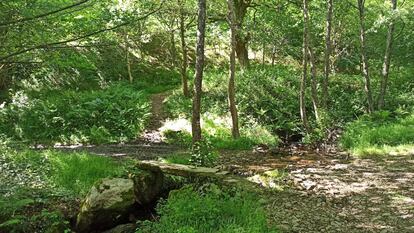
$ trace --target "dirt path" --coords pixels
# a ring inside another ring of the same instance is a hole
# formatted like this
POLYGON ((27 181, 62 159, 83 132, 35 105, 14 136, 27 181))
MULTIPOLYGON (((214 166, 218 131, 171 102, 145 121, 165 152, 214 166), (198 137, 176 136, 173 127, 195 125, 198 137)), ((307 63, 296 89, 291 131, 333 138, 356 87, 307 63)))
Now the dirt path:
POLYGON ((147 129, 135 140, 127 143, 90 146, 63 146, 58 148, 65 151, 86 151, 93 154, 114 157, 124 157, 126 156, 141 160, 148 160, 155 159, 166 156, 183 149, 180 147, 168 144, 163 141, 161 133, 159 129, 163 124, 167 116, 163 109, 163 103, 168 94, 169 93, 160 93, 151 95, 151 115, 150 120, 147 125, 147 129))
POLYGON ((284 232, 382 232, 408 233, 414 231, 414 155, 402 157, 391 157, 379 160, 365 159, 347 159, 342 156, 330 156, 308 155, 280 157, 254 153, 240 153, 225 156, 222 160, 223 164, 239 174, 248 176, 276 169, 286 171, 286 176, 269 182, 269 178, 255 176, 255 180, 266 185, 278 185, 284 187, 282 191, 269 191, 266 197, 271 218, 280 228, 284 232))
POLYGON ((151 116, 150 120, 147 125, 147 129, 145 131, 140 137, 138 140, 141 140, 145 142, 152 143, 161 143, 162 141, 162 136, 159 130, 162 127, 163 123, 166 119, 166 114, 163 109, 163 103, 165 99, 168 95, 167 93, 158 93, 160 94, 155 94, 151 96, 151 116))

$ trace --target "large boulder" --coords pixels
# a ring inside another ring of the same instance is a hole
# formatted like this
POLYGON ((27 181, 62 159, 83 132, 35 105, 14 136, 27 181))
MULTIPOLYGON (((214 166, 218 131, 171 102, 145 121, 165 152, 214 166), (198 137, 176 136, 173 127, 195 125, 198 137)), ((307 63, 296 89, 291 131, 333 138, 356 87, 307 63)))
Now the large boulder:
POLYGON ((159 198, 162 191, 164 180, 164 176, 161 170, 157 169, 158 170, 139 170, 130 176, 133 181, 134 185, 134 189, 135 199, 140 205, 147 205, 152 203, 159 198))
POLYGON ((92 188, 83 202, 79 213, 77 217, 76 225, 78 232, 92 232, 105 230, 115 226, 126 221, 130 212, 135 204, 134 185, 133 181, 131 179, 111 178, 105 178, 95 184, 92 188))

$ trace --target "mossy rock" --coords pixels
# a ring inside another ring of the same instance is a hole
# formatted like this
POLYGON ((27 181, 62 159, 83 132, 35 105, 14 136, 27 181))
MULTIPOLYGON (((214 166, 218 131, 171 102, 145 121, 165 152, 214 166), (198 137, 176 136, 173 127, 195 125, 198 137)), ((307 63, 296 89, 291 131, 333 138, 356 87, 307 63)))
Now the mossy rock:
POLYGON ((150 204, 160 197, 163 188, 164 180, 164 176, 161 170, 147 171, 139 170, 132 174, 130 176, 133 181, 134 185, 134 192, 137 203, 144 205, 150 204))
POLYGON ((91 232, 108 229, 126 220, 135 203, 134 184, 131 179, 111 178, 106 178, 99 181, 93 186, 84 200, 77 218, 76 227, 79 232, 91 232))

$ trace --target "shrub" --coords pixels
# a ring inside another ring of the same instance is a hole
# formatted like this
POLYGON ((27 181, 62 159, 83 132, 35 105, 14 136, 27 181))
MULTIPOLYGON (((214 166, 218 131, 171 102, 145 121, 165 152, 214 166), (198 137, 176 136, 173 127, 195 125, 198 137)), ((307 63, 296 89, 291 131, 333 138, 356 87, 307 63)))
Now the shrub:
POLYGON ((406 147, 414 144, 414 114, 407 116, 394 116, 389 112, 378 112, 370 116, 364 116, 357 120, 348 124, 342 137, 341 138, 341 146, 345 149, 347 149, 357 155, 363 155, 387 153, 394 150, 393 148, 397 148, 404 145, 406 147))
POLYGON ((257 199, 254 195, 238 191, 232 193, 223 191, 215 185, 211 185, 203 191, 197 191, 193 188, 188 186, 180 190, 171 192, 168 199, 164 202, 158 205, 157 211, 160 216, 159 222, 141 222, 140 226, 136 233, 220 233, 266 233, 277 232, 275 229, 269 228, 267 224, 265 211, 260 206, 257 199))
POLYGON ((46 143, 50 142, 73 143, 81 142, 96 143, 123 141, 134 138, 144 129, 145 122, 149 116, 149 105, 147 96, 126 85, 119 84, 111 86, 106 89, 86 92, 64 91, 62 93, 56 92, 49 92, 41 94, 37 99, 31 99, 19 91, 13 101, 5 108, 0 110, 0 114, 2 118, 0 121, 0 129, 7 135, 19 140, 28 140, 35 143, 46 143))

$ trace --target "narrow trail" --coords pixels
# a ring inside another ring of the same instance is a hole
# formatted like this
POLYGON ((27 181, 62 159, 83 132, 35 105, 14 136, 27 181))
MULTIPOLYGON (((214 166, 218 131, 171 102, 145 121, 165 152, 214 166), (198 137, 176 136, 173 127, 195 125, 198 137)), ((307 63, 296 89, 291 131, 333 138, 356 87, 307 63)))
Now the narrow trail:
POLYGON ((124 157, 126 156, 141 160, 150 160, 169 155, 175 152, 183 150, 180 147, 163 142, 161 133, 159 129, 163 124, 167 116, 164 111, 163 104, 164 101, 168 95, 168 93, 160 93, 151 95, 151 116, 146 129, 136 140, 127 143, 84 146, 78 146, 60 147, 59 149, 66 151, 86 151, 90 153, 104 156, 117 157, 124 157))
POLYGON ((163 109, 163 103, 166 98, 169 95, 166 93, 158 93, 160 94, 155 94, 151 96, 151 116, 150 120, 147 125, 147 128, 138 140, 141 140, 148 143, 161 143, 162 141, 162 136, 160 131, 159 130, 163 125, 163 123, 166 119, 166 114, 163 109))

